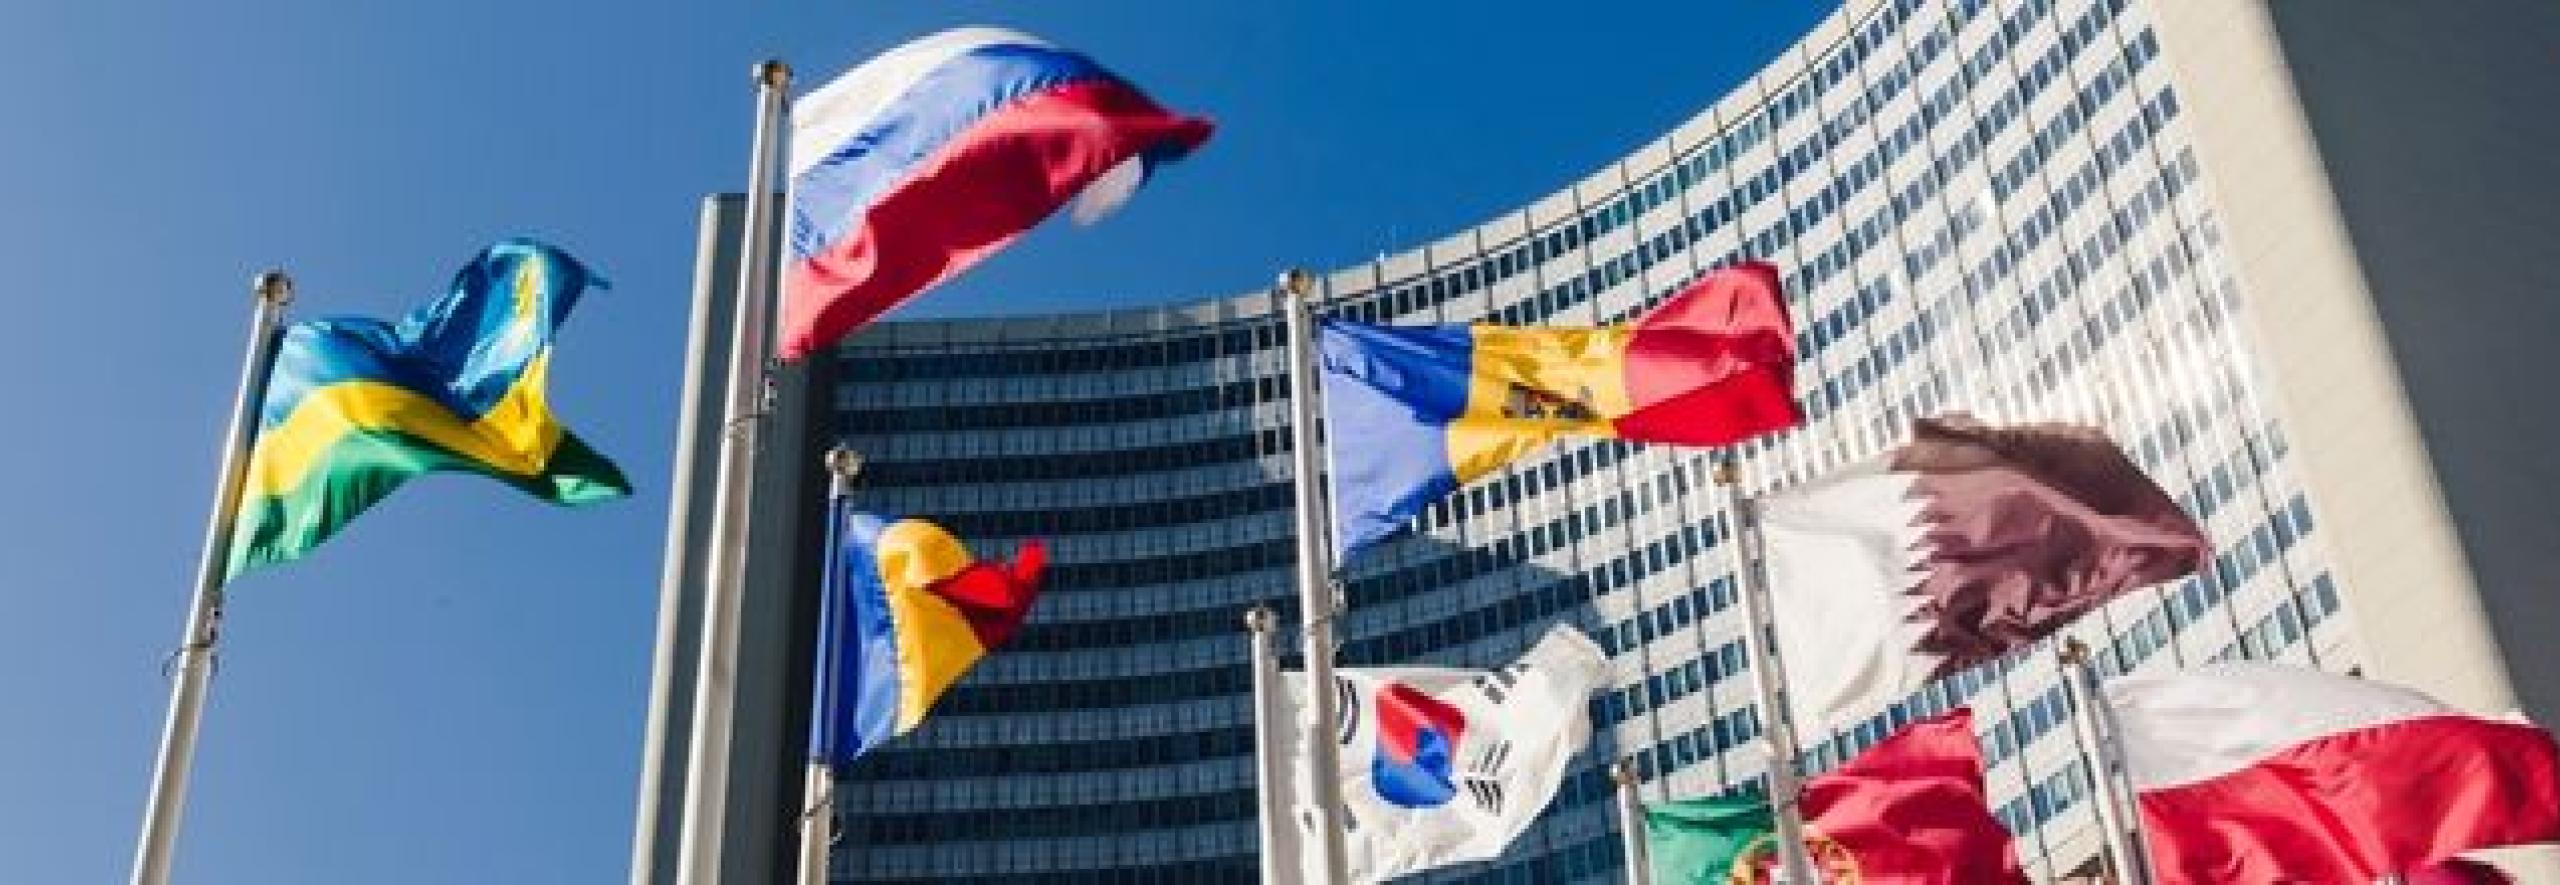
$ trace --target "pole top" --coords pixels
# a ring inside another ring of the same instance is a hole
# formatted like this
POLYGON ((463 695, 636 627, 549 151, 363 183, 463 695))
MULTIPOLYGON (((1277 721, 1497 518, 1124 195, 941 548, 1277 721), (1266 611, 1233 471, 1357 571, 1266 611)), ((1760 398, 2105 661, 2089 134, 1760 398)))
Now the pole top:
POLYGON ((1621 787, 1635 787, 1639 780, 1634 762, 1632 757, 1623 757, 1613 763, 1610 770, 1613 781, 1621 787))
POLYGON ((791 68, 779 59, 768 59, 756 64, 752 70, 753 79, 760 86, 782 89, 789 86, 792 75, 791 68))
POLYGON ((1243 617, 1246 628, 1250 633, 1263 634, 1270 630, 1275 620, 1274 612, 1267 605, 1256 605, 1246 611, 1243 617))
POLYGON ((1279 291, 1293 298, 1304 300, 1313 292, 1313 275, 1304 268, 1291 268, 1282 272, 1277 278, 1276 286, 1279 291))
POLYGON ((257 274, 253 279, 253 294, 260 301, 277 308, 285 307, 293 300, 293 284, 291 278, 280 269, 271 269, 257 274))
POLYGON ((841 481, 849 481, 858 476, 864 464, 864 460, 860 454, 849 447, 839 444, 829 450, 825 457, 825 465, 831 475, 841 481))
POLYGON ((2089 654, 2089 648, 2086 643, 2076 637, 2065 638, 2059 650, 2059 657, 2063 663, 2076 666, 2087 661, 2089 654))
POLYGON ((1740 478, 1739 466, 1734 460, 1726 459, 1718 462, 1714 469, 1714 479, 1716 484, 1724 486, 1735 486, 1739 484, 1740 478))

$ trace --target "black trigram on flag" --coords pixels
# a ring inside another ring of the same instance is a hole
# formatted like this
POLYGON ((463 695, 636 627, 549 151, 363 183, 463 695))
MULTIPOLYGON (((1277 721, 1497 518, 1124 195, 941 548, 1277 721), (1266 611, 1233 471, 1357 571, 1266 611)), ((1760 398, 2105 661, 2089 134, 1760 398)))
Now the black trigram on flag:
POLYGON ((1360 691, 1351 679, 1337 676, 1335 680, 1337 720, 1337 742, 1340 747, 1351 747, 1365 713, 1360 691))
POLYGON ((1467 792, 1478 808, 1488 814, 1499 814, 1503 809, 1506 793, 1502 780, 1505 765, 1509 762, 1512 752, 1512 741, 1498 740, 1482 746, 1470 748, 1469 759, 1459 777, 1467 792))

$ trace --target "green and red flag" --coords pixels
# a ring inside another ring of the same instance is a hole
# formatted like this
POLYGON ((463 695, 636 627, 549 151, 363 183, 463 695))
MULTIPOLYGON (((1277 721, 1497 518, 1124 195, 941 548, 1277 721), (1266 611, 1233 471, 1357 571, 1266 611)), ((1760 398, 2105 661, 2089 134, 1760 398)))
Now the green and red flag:
MULTIPOLYGON (((1802 797, 1808 854, 1826 881, 1879 885, 1989 885, 2026 882, 2007 832, 1987 810, 1979 750, 1973 735, 1969 710, 1963 708, 1912 724, 1832 772, 1808 779, 1802 797)), ((1652 882, 1658 885, 1740 885, 1768 882, 1777 858, 1774 814, 1765 796, 1743 792, 1647 805, 1643 821, 1652 882)))

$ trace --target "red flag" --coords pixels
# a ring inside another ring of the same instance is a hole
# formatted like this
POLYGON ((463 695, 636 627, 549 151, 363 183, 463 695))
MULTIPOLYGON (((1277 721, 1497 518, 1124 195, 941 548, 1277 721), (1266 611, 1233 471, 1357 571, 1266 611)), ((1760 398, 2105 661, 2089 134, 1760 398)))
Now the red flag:
POLYGON ((1867 885, 1989 885, 2027 882, 2013 851, 2011 836, 1989 812, 1983 781, 1983 768, 1968 709, 1959 708, 1934 718, 1915 722, 1831 772, 1807 780, 1802 801, 1813 852, 1821 866, 1842 873, 1841 864, 1854 864, 1854 876, 1827 876, 1828 881, 1852 881, 1867 885))
POLYGON ((2158 884, 2241 885, 2305 882, 2367 882, 2394 871, 2417 870, 2474 849, 2560 840, 2560 751, 2550 735, 2530 725, 2466 716, 2414 691, 2315 670, 2262 663, 2227 663, 2193 670, 2129 677, 2108 685, 2158 884))

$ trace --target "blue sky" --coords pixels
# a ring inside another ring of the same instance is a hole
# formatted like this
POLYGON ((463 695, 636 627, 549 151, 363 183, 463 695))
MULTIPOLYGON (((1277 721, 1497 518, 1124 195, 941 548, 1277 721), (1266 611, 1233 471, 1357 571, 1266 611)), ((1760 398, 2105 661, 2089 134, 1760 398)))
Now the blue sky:
POLYGON ((0 463, 0 828, 0 881, 113 882, 125 876, 167 695, 160 668, 181 627, 256 270, 283 265, 301 283, 296 315, 395 314, 438 292, 460 261, 491 239, 525 233, 560 242, 615 281, 568 324, 552 371, 555 408, 640 484, 634 499, 584 512, 558 511, 475 477, 433 477, 411 485, 304 563, 251 574, 235 586, 177 869, 179 881, 209 883, 617 882, 627 862, 696 206, 702 194, 742 187, 754 60, 782 56, 812 85, 894 43, 955 24, 1007 24, 1092 53, 1173 106, 1220 122, 1211 143, 1098 228, 1044 230, 902 315, 986 314, 1178 301, 1258 287, 1283 265, 1332 266, 1427 242, 1554 190, 1687 118, 1835 5, 1744 0, 1664 0, 1593 9, 1552 3, 1227 2, 631 3, 19 0, 0 37, 0 255, 11 322, 0 326, 0 369, 14 416, 0 463))

